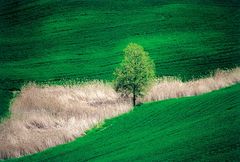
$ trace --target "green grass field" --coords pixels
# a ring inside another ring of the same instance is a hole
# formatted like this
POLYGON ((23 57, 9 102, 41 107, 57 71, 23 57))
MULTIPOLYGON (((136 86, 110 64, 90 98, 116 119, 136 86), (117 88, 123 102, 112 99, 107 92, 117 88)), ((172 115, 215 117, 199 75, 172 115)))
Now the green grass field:
POLYGON ((88 132, 86 136, 79 138, 71 143, 52 148, 40 153, 9 161, 22 161, 26 162, 39 161, 63 162, 86 161, 169 161, 240 161, 240 121, 239 117, 240 113, 240 83, 231 87, 209 93, 199 96, 177 99, 173 99, 159 102, 147 103, 135 108, 134 110, 128 113, 106 121, 100 128, 96 128, 88 132))
POLYGON ((172 0, 138 0, 118 1, 104 0, 100 1, 94 0, 84 0, 78 1, 70 0, 66 1, 48 0, 1 0, 0 9, 0 116, 7 116, 10 99, 13 97, 12 92, 20 89, 24 82, 33 81, 41 82, 50 81, 57 81, 63 79, 71 80, 77 78, 81 80, 92 79, 96 79, 111 80, 113 71, 122 59, 122 51, 129 42, 135 42, 141 45, 148 51, 155 62, 158 76, 170 75, 175 76, 179 76, 186 80, 207 75, 217 68, 231 68, 240 65, 240 47, 239 43, 240 25, 240 2, 237 0, 228 1, 218 0, 184 0, 180 1, 172 0))

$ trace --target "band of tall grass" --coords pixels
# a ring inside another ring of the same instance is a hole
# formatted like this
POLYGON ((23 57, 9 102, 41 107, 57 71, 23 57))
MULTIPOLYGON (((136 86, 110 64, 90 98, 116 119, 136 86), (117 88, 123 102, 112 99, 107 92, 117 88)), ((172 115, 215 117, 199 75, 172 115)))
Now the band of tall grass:
MULTIPOLYGON (((129 111, 132 109, 130 98, 124 98, 113 89, 113 84, 101 81, 95 81, 83 83, 76 81, 62 83, 62 86, 48 82, 44 84, 39 85, 35 83, 30 83, 24 86, 21 91, 12 102, 11 107, 11 117, 0 124, 0 159, 17 157, 38 152, 50 147, 70 141, 85 134, 84 132, 103 122, 107 119, 129 111)), ((197 95, 215 90, 232 85, 240 81, 240 68, 236 68, 231 70, 219 70, 210 77, 197 80, 193 80, 188 82, 182 82, 180 79, 171 77, 160 78, 156 80, 151 89, 146 94, 146 96, 137 100, 138 103, 188 96, 192 96, 197 95)))

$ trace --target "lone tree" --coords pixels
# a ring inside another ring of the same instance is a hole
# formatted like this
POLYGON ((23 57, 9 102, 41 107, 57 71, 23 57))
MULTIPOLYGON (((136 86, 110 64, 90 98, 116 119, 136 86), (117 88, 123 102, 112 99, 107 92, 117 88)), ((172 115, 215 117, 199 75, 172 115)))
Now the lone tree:
POLYGON ((133 106, 137 105, 136 104, 136 98, 140 96, 143 96, 146 91, 151 83, 155 77, 155 67, 153 62, 150 58, 148 54, 144 49, 143 47, 135 43, 130 43, 124 50, 124 58, 122 62, 119 67, 118 67, 114 73, 115 79, 114 83, 116 91, 120 92, 125 95, 132 95, 133 106))

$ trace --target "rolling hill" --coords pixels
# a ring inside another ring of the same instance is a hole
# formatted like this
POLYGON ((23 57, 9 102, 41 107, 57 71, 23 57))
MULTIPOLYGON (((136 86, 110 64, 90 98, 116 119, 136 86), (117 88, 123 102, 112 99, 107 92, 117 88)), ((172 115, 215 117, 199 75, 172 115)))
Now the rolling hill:
POLYGON ((13 91, 18 91, 25 82, 32 81, 41 82, 58 81, 62 79, 70 80, 74 79, 87 80, 97 79, 112 80, 112 72, 122 59, 122 51, 129 42, 135 42, 140 44, 149 52, 155 63, 158 77, 168 75, 181 77, 183 80, 187 80, 204 76, 218 68, 231 68, 240 65, 239 43, 240 25, 240 12, 239 8, 240 4, 238 0, 225 1, 221 0, 183 0, 179 1, 173 0, 131 0, 117 1, 105 0, 101 1, 93 0, 82 0, 78 1, 74 0, 63 1, 53 0, 1 0, 0 11, 0 106, 0 117, 7 116, 10 100, 13 96, 13 91))
POLYGON ((158 102, 147 103, 135 108, 134 110, 128 113, 106 121, 103 125, 88 132, 86 136, 79 138, 71 143, 52 148, 40 153, 18 159, 6 160, 9 161, 46 161, 57 162, 62 161, 66 162, 79 161, 150 161, 158 160, 163 161, 219 161, 240 161, 240 140, 239 136, 240 132, 240 121, 239 117, 240 113, 240 83, 230 87, 199 96, 176 99, 172 99, 158 102))

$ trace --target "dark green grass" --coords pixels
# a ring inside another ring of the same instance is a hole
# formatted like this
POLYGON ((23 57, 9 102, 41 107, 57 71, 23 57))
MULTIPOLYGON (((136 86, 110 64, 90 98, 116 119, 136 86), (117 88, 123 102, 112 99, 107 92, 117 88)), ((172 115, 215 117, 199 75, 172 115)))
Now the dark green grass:
POLYGON ((240 17, 239 1, 205 0, 206 1, 186 0, 179 1, 173 0, 144 0, 118 1, 104 0, 100 1, 92 0, 70 0, 66 1, 48 0, 1 0, 0 11, 0 110, 0 117, 7 113, 9 101, 12 91, 17 90, 21 87, 24 82, 33 81, 41 82, 55 80, 80 78, 80 80, 90 79, 96 79, 111 80, 113 71, 122 59, 122 51, 129 42, 135 42, 140 44, 149 52, 155 63, 158 76, 168 75, 179 76, 186 80, 207 75, 217 68, 231 68, 240 65, 239 52, 240 17))
POLYGON ((88 132, 86 136, 79 138, 71 143, 52 148, 34 155, 12 160, 13 161, 25 161, 23 162, 44 161, 58 162, 77 161, 135 161, 139 160, 144 161, 200 161, 240 161, 240 94, 240 83, 231 87, 220 90, 199 96, 178 99, 174 99, 158 102, 144 104, 136 108, 132 111, 128 113, 106 121, 102 127, 94 129, 88 132))

